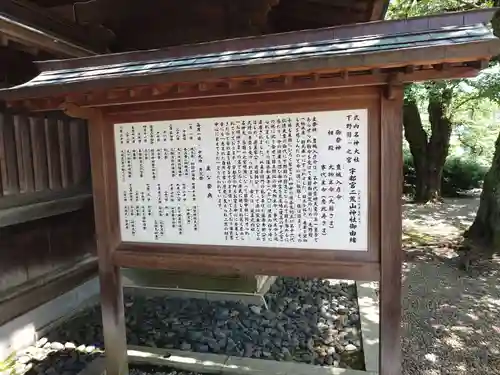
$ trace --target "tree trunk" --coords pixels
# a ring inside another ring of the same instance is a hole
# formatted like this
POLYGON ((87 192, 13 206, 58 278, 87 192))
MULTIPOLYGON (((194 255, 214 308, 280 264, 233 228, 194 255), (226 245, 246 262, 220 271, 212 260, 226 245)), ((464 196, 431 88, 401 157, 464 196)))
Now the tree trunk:
POLYGON ((495 144, 495 152, 491 166, 485 177, 483 188, 480 199, 480 204, 474 221, 470 228, 465 232, 464 236, 474 243, 483 248, 487 248, 493 252, 500 250, 500 133, 495 144))
POLYGON ((451 94, 450 90, 444 90, 442 96, 434 95, 429 95, 429 104, 428 109, 431 126, 431 134, 430 139, 423 127, 417 104, 413 98, 409 98, 405 100, 403 115, 403 121, 405 137, 409 144, 414 163, 416 175, 416 182, 415 201, 421 203, 440 199, 442 174, 446 158, 448 154, 451 131, 451 121, 446 115, 446 109, 451 100, 451 94))

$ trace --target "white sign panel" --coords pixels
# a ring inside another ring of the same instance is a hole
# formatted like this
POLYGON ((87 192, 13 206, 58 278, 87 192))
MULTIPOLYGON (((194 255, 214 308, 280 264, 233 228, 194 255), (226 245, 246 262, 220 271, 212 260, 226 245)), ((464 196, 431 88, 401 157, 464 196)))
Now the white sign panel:
POLYGON ((336 250, 334 249, 367 251, 368 190, 367 175, 368 146, 367 109, 201 119, 115 124, 115 137, 121 233, 122 240, 129 242, 249 246, 336 250))

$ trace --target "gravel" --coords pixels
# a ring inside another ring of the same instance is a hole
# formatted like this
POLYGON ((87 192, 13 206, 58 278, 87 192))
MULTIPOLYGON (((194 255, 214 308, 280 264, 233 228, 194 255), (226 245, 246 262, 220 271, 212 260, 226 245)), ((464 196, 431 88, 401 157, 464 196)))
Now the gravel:
POLYGON ((93 360, 102 355, 102 351, 95 349, 91 351, 85 346, 83 346, 84 350, 77 349, 73 343, 49 342, 45 338, 33 346, 31 346, 24 350, 17 353, 15 360, 10 370, 15 374, 40 375, 73 375, 77 374, 83 369, 93 360))
MULTIPOLYGON (((224 354, 244 357, 298 362, 339 367, 360 369, 364 368, 361 344, 359 315, 354 284, 317 279, 279 278, 265 297, 269 308, 228 301, 210 301, 202 299, 188 299, 157 297, 152 298, 125 296, 125 303, 128 344, 198 352, 224 354)), ((70 375, 77 374, 70 367, 66 368, 66 362, 74 365, 75 370, 101 351, 103 343, 100 307, 96 306, 68 321, 47 335, 48 340, 38 343, 38 350, 57 353, 64 365, 57 365, 57 374, 70 375)), ((191 374, 172 370, 160 370, 157 374, 191 374)), ((24 367, 32 364, 27 358, 22 358, 24 367)), ((47 374, 38 370, 32 374, 47 374)))
POLYGON ((457 265, 453 248, 449 246, 470 224, 474 220, 479 203, 479 197, 471 199, 445 199, 443 204, 421 205, 405 205, 404 226, 407 237, 405 241, 407 260, 403 268, 403 312, 402 327, 403 375, 500 375, 500 289, 498 281, 500 273, 500 260, 496 257, 476 265, 466 272, 460 269, 457 265))

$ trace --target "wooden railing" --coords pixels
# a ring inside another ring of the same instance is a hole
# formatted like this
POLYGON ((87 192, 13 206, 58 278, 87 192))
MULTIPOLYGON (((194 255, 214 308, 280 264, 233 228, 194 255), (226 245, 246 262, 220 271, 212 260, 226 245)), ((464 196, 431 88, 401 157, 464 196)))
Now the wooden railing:
POLYGON ((0 227, 37 219, 79 209, 85 201, 91 198, 90 170, 88 140, 86 124, 83 120, 69 118, 59 113, 39 114, 13 113, 5 110, 0 113, 0 227))

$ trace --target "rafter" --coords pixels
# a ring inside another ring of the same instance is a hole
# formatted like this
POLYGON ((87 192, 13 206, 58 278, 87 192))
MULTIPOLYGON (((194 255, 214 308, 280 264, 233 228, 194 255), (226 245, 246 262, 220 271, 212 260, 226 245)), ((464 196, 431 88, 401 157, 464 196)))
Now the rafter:
POLYGON ((21 0, 2 0, 0 3, 0 34, 7 38, 54 53, 59 56, 85 56, 107 52, 107 45, 109 42, 109 34, 89 29, 57 17, 53 14, 37 6, 21 0))

